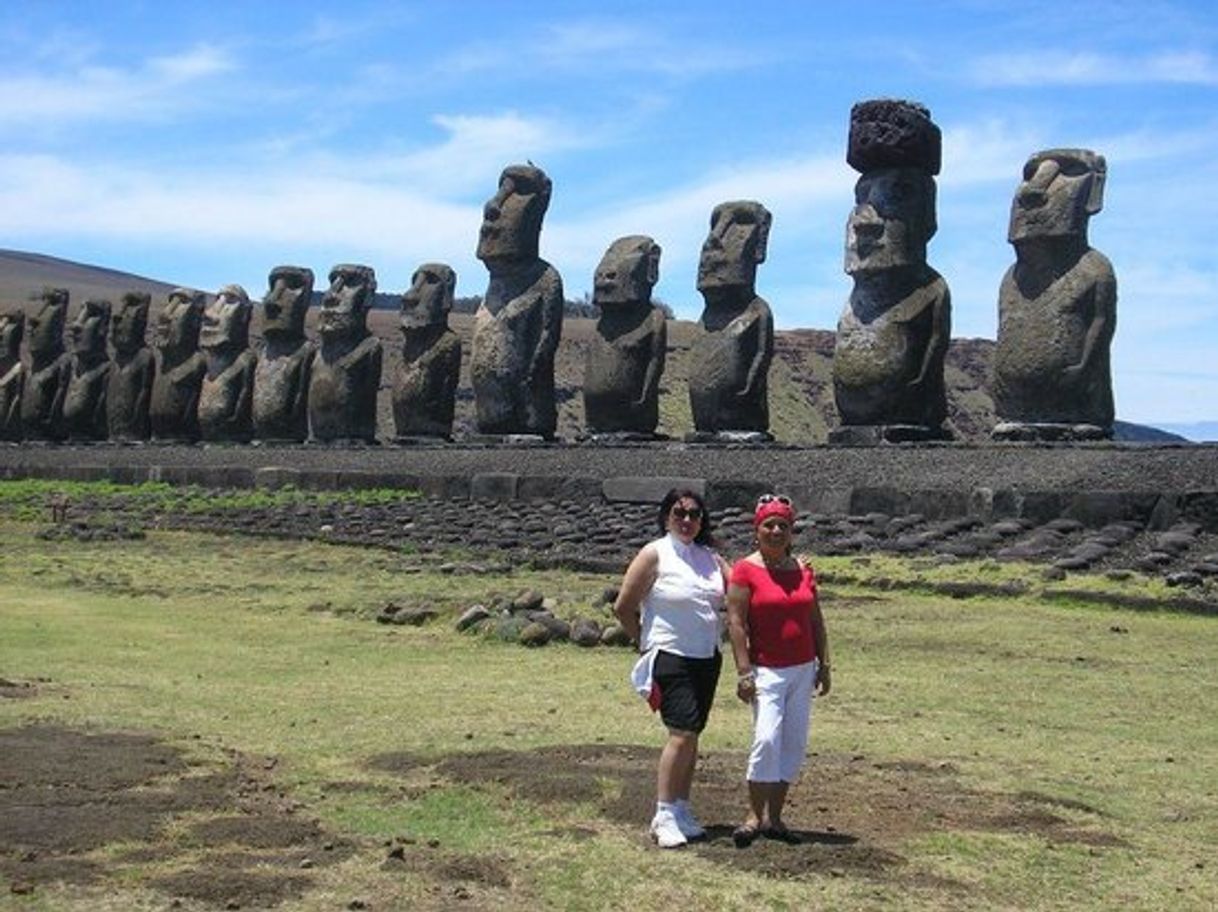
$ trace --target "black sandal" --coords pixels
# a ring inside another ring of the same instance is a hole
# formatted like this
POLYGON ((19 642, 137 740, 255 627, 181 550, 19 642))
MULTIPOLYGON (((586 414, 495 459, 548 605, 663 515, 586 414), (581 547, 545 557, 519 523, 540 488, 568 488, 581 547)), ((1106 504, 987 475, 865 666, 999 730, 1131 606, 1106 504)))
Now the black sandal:
POLYGON ((760 834, 758 827, 748 824, 742 824, 734 829, 732 833, 732 838, 734 845, 738 848, 745 848, 749 846, 757 839, 760 834))
POLYGON ((799 845, 804 840, 796 833, 783 825, 778 827, 771 826, 766 829, 763 834, 766 838, 785 843, 788 845, 799 845))

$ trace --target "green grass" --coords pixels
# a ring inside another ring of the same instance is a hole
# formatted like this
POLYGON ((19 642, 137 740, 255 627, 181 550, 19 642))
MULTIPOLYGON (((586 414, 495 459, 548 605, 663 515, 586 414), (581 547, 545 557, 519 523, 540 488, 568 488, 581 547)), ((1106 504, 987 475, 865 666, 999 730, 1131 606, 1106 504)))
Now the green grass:
MULTIPOLYGON (((157 532, 137 543, 39 542, 31 525, 0 522, 0 678, 48 681, 37 698, 0 700, 0 728, 36 721, 153 732, 197 756, 218 761, 222 748, 277 757, 276 781, 330 829, 364 847, 350 862, 315 873, 320 885, 291 908, 336 908, 361 891, 387 907, 426 899, 427 876, 381 872, 377 846, 403 834, 440 843, 443 853, 493 854, 513 871, 512 885, 483 897, 490 907, 641 910, 681 907, 787 909, 1209 909, 1218 903, 1212 858, 1218 843, 1218 619, 1046 604, 1031 596, 953 600, 917 592, 868 589, 863 578, 1010 579, 1019 566, 975 563, 936 568, 898 561, 827 560, 826 608, 834 655, 834 694, 817 704, 810 777, 848 766, 910 762, 954 771, 963 796, 1047 795, 1066 826, 1102 829, 1120 842, 1098 847, 1036 834, 913 818, 892 851, 904 858, 901 883, 854 874, 773 878, 696 853, 661 853, 645 845, 642 820, 629 826, 602 816, 596 802, 539 806, 514 795, 507 783, 464 784, 435 775, 428 763, 466 751, 607 743, 658 746, 659 729, 627 687, 628 651, 557 646, 531 650, 452 632, 450 619, 467 604, 530 587, 557 598, 562 613, 592 610, 609 579, 591 575, 535 571, 500 577, 404 573, 409 556, 336 546, 157 532), (381 627, 369 619, 387 600, 438 606, 446 619, 420 628, 381 627), (410 754, 422 764, 406 773, 386 773, 369 761, 384 754, 410 754), (584 828, 585 841, 548 837, 554 827, 584 828)), ((703 749, 738 757, 747 742, 748 711, 730 697, 730 661, 703 749)), ((26 903, 0 889, 0 908, 102 908, 101 891, 66 886, 41 890, 26 903)), ((134 908, 165 906, 129 869, 110 886, 134 908)), ((828 812, 850 820, 869 782, 828 812)))

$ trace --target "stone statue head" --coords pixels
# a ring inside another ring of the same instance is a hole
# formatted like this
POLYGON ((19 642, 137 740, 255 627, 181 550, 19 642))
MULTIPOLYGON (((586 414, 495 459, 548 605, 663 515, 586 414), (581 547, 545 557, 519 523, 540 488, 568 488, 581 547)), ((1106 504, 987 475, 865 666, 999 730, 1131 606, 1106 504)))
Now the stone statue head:
POLYGON ((110 301, 102 299, 90 299, 85 301, 68 327, 68 334, 72 353, 79 357, 105 357, 112 306, 110 301))
POLYGON ((373 303, 377 285, 374 269, 363 265, 342 264, 334 266, 329 275, 330 285, 322 300, 319 324, 319 330, 322 336, 334 339, 346 337, 361 338, 366 334, 366 315, 373 303))
POLYGON ((650 302, 652 289, 658 280, 661 247, 649 236, 634 235, 619 238, 610 245, 595 271, 593 301, 599 307, 650 302))
POLYGON ((701 249, 696 288, 700 291, 721 288, 754 286, 757 265, 765 261, 772 216, 764 206, 754 201, 733 201, 719 204, 712 212, 709 233, 701 249))
POLYGON ((445 325, 453 303, 457 275, 448 265, 439 263, 427 263, 420 266, 413 274, 411 288, 401 296, 400 324, 403 332, 435 325, 445 325))
POLYGON ((178 288, 169 293, 165 307, 158 314, 155 326, 155 344, 161 351, 183 357, 188 356, 197 350, 205 302, 203 293, 192 289, 178 288))
POLYGON ((542 170, 532 165, 511 165, 501 173, 498 191, 485 205, 476 256, 483 262, 529 260, 538 258, 540 232, 551 194, 552 182, 542 170))
POLYGON ((242 350, 248 347, 248 336, 249 324, 252 313, 252 306, 245 289, 241 285, 232 284, 221 287, 211 302, 206 305, 203 312, 199 340, 200 348, 213 350, 222 349, 242 350))
POLYGON ((1089 217, 1101 211, 1106 173, 1106 162, 1103 156, 1086 149, 1052 149, 1034 153, 1024 166, 1022 181, 1016 191, 1012 205, 1008 237, 1011 243, 1034 237, 1061 237, 1075 235, 1085 238, 1089 217))
POLYGON ((63 350, 63 334, 66 321, 69 297, 68 289, 48 289, 42 292, 40 303, 33 314, 27 318, 27 330, 28 345, 31 357, 55 357, 63 350))
POLYGON ((25 321, 24 311, 16 310, 0 312, 0 355, 10 359, 15 359, 19 357, 21 343, 24 335, 25 321))
POLYGON ((310 268, 282 265, 271 270, 268 280, 269 290, 262 303, 263 315, 263 333, 268 337, 303 338, 307 311, 311 303, 314 285, 314 274, 310 268))
POLYGON ((933 177, 920 168, 900 167, 867 172, 860 177, 855 188, 856 203, 848 219, 846 237, 845 271, 852 275, 920 264, 926 262, 926 245, 937 229, 935 206, 936 187, 933 177))
POLYGON ((149 293, 129 292, 123 295, 117 308, 112 313, 110 329, 110 339, 116 352, 125 355, 132 355, 144 346, 151 299, 149 293))

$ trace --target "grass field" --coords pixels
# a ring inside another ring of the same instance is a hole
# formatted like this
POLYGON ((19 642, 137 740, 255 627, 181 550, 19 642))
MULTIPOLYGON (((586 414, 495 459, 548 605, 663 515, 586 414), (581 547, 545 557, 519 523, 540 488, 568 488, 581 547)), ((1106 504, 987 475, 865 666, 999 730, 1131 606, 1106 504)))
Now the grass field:
POLYGON ((810 763, 792 795, 790 822, 806 839, 797 848, 762 842, 738 852, 726 836, 743 811, 742 773, 750 720, 730 694, 730 661, 706 735, 695 800, 712 838, 683 852, 661 853, 645 839, 660 727, 628 688, 629 651, 559 645, 533 650, 454 632, 450 620, 468 604, 534 587, 555 600, 558 613, 594 613, 609 578, 558 572, 496 577, 423 573, 410 555, 312 544, 155 532, 140 542, 41 542, 36 525, 9 520, 0 531, 0 909, 284 908, 559 909, 1213 909, 1218 900, 1218 619, 1051 604, 1019 596, 958 600, 866 589, 849 559, 830 560, 825 605, 834 655, 834 692, 817 704, 810 763), (445 619, 416 628, 378 626, 372 617, 390 601, 439 607, 445 619))

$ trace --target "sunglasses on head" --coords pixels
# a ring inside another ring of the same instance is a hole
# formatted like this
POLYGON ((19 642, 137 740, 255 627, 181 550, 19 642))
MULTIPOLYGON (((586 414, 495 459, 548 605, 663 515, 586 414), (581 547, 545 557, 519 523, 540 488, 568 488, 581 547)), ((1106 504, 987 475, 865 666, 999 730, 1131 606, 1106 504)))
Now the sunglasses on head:
POLYGON ((702 511, 699 507, 687 508, 680 506, 674 506, 671 510, 671 515, 676 518, 682 520, 697 520, 701 519, 702 511))
POLYGON ((791 499, 785 495, 763 494, 757 499, 757 506, 759 507, 772 502, 777 502, 785 506, 789 507, 793 506, 791 499))

